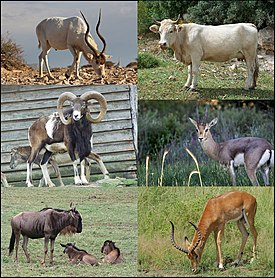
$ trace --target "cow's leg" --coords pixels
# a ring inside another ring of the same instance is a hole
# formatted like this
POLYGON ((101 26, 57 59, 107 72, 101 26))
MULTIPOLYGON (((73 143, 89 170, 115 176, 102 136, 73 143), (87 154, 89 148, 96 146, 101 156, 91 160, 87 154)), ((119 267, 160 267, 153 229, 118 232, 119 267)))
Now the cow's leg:
POLYGON ((30 263, 30 257, 27 251, 28 239, 28 238, 25 234, 23 237, 23 242, 22 246, 26 257, 27 258, 27 262, 30 263))
POLYGON ((47 150, 46 151, 43 156, 41 163, 41 168, 45 182, 45 185, 48 185, 50 187, 54 187, 55 185, 51 180, 49 174, 47 166, 48 160, 49 160, 51 155, 52 155, 52 152, 51 152, 47 150))
POLYGON ((198 76, 200 63, 199 59, 198 61, 193 61, 193 58, 192 61, 192 83, 190 87, 191 90, 196 90, 196 89, 198 82, 198 76))
POLYGON ((188 76, 187 81, 184 86, 187 90, 188 89, 192 83, 192 64, 191 64, 189 65, 188 66, 188 76))
POLYGON ((248 73, 246 84, 244 88, 245 90, 254 89, 253 85, 254 83, 254 79, 255 65, 255 61, 251 60, 250 58, 246 58, 247 71, 247 75, 248 73))

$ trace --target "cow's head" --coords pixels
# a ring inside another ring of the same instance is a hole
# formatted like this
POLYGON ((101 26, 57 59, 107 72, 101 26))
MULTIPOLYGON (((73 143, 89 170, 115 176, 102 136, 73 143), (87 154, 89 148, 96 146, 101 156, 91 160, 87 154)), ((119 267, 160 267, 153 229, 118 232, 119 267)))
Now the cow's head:
POLYGON ((159 45, 161 49, 165 49, 172 46, 175 42, 176 38, 176 34, 181 30, 181 26, 178 25, 179 19, 180 19, 180 15, 179 15, 177 20, 174 21, 170 19, 165 19, 160 22, 158 21, 155 22, 159 25, 157 25, 155 24, 149 27, 150 30, 155 33, 159 33, 160 34, 160 38, 159 45))

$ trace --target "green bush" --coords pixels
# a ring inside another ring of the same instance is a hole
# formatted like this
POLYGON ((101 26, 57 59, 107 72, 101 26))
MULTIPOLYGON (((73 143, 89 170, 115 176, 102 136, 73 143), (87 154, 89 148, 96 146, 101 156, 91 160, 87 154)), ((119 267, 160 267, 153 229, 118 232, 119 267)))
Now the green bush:
POLYGON ((156 57, 149 53, 145 52, 143 53, 139 53, 138 56, 138 66, 140 69, 147 68, 152 68, 160 66, 160 60, 156 58, 156 57))

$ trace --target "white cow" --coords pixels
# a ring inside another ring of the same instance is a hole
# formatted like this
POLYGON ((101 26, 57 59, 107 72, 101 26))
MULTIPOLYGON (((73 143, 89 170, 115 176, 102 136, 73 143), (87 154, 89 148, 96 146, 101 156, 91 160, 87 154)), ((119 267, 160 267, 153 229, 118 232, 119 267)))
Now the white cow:
POLYGON ((259 69, 257 56, 258 33, 255 25, 248 23, 229 24, 216 26, 206 25, 200 25, 192 23, 186 24, 178 24, 179 18, 175 21, 166 18, 160 22, 156 21, 160 26, 154 24, 149 28, 152 32, 161 34, 159 44, 162 49, 173 48, 176 59, 188 65, 188 78, 184 88, 195 90, 197 85, 198 75, 199 68, 201 61, 224 62, 234 58, 243 59, 246 61, 248 76, 245 88, 246 90, 255 88, 259 69))

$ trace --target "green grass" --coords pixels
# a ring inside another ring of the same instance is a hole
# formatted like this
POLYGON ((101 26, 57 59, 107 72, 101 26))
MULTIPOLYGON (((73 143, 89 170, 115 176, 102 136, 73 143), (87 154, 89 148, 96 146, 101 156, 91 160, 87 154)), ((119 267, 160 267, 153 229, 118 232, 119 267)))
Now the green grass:
POLYGON ((174 276, 181 277, 190 276, 207 277, 213 276, 218 277, 274 277, 274 188, 252 187, 231 187, 230 189, 223 187, 194 187, 190 188, 184 187, 139 187, 138 192, 138 219, 139 223, 138 240, 138 262, 139 276, 162 277, 169 277, 174 276), (258 206, 255 221, 255 226, 258 232, 257 255, 257 260, 250 264, 249 262, 252 256, 252 237, 249 236, 244 252, 241 265, 237 267, 230 266, 230 264, 236 257, 240 248, 241 236, 236 224, 232 222, 227 223, 225 229, 222 246, 222 252, 225 262, 225 271, 221 272, 215 267, 216 253, 214 240, 212 233, 209 237, 203 252, 200 267, 200 271, 197 275, 192 274, 190 262, 185 254, 181 253, 172 246, 170 242, 171 227, 169 221, 173 221, 175 225, 175 239, 178 244, 182 246, 184 236, 188 236, 190 241, 194 233, 194 228, 188 223, 189 221, 197 223, 202 212, 205 204, 209 198, 219 195, 230 190, 240 190, 248 192, 256 197, 258 206))
POLYGON ((218 99, 224 100, 247 99, 274 99, 274 79, 273 74, 260 70, 256 89, 248 91, 243 90, 247 76, 246 67, 245 63, 241 62, 236 70, 232 71, 228 68, 233 62, 219 63, 202 62, 199 73, 198 84, 198 91, 194 92, 187 92, 183 89, 187 79, 187 66, 177 61, 173 61, 171 51, 161 52, 157 49, 157 38, 150 37, 139 40, 139 56, 144 54, 142 49, 146 49, 146 53, 154 54, 154 59, 160 59, 160 66, 152 68, 138 68, 138 78, 139 90, 138 88, 139 99, 154 100, 158 99, 165 100, 165 99, 176 100, 218 99))
POLYGON ((1 277, 37 277, 41 276, 64 277, 75 277, 79 276, 90 277, 136 277, 137 235, 137 186, 130 186, 128 187, 120 187, 80 188, 76 187, 62 188, 1 188, 1 277), (83 220, 83 228, 82 233, 78 234, 62 236, 57 236, 55 243, 54 262, 52 266, 49 263, 49 256, 47 256, 46 262, 46 266, 42 266, 40 262, 43 257, 44 239, 29 239, 28 249, 31 257, 31 263, 26 263, 26 258, 22 249, 22 235, 19 248, 19 261, 17 265, 14 261, 14 252, 10 258, 8 255, 8 249, 11 232, 10 221, 11 217, 23 211, 37 211, 47 206, 56 208, 69 209, 69 205, 71 201, 77 204, 77 208, 81 215, 83 220), (74 242, 78 248, 84 249, 95 256, 100 260, 103 256, 100 251, 104 241, 108 239, 114 241, 120 249, 125 262, 115 265, 100 265, 96 267, 81 264, 75 265, 71 265, 68 261, 67 255, 63 253, 63 249, 60 245, 60 243, 74 242))

